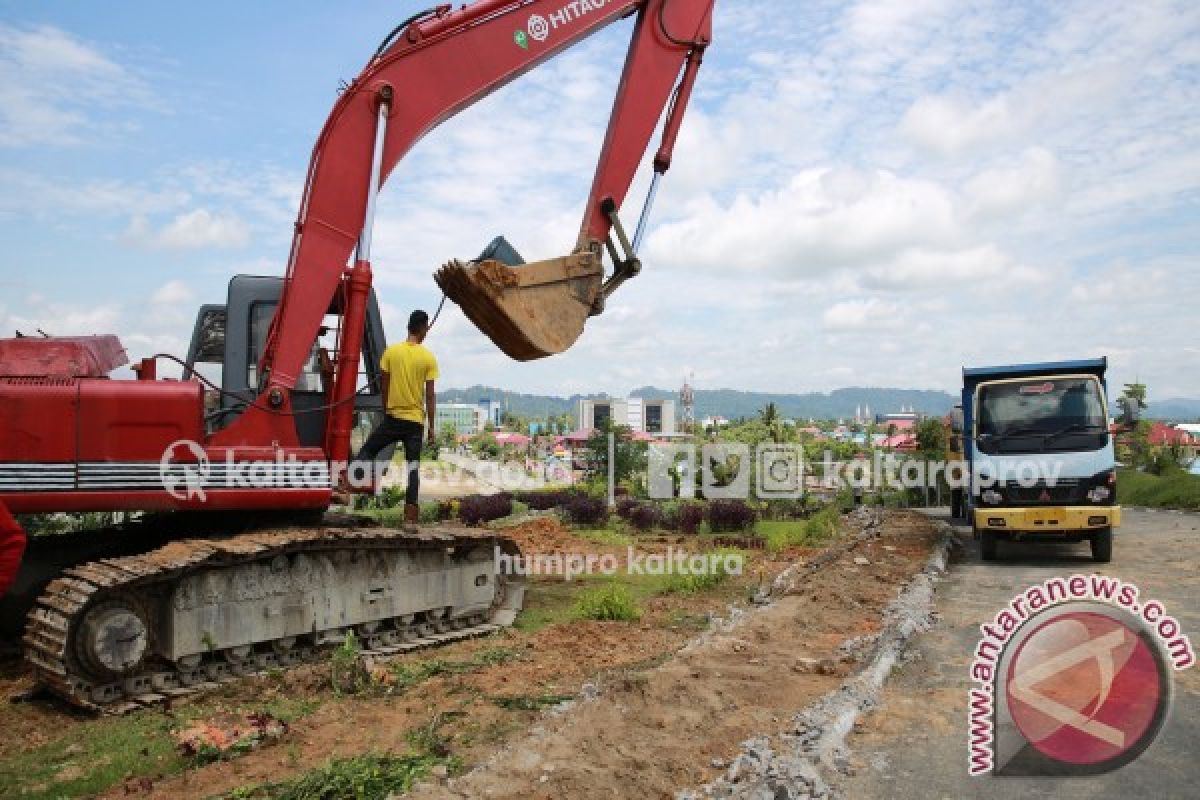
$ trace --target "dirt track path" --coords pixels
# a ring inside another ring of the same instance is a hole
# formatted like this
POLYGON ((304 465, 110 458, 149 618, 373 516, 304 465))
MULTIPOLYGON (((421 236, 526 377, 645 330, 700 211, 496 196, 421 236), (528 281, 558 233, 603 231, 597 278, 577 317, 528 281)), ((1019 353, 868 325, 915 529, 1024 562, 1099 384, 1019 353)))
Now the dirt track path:
POLYGON ((485 766, 444 786, 427 786, 413 796, 432 798, 551 798, 674 797, 677 791, 711 780, 736 753, 740 742, 752 735, 778 732, 796 711, 837 687, 852 665, 838 658, 838 647, 843 641, 877 631, 881 612, 905 582, 923 566, 934 539, 928 520, 915 513, 890 516, 881 536, 842 555, 801 583, 797 590, 767 608, 751 612, 733 631, 703 637, 665 663, 544 724, 494 756, 485 766), (797 668, 797 659, 832 659, 837 665, 826 674, 797 668))

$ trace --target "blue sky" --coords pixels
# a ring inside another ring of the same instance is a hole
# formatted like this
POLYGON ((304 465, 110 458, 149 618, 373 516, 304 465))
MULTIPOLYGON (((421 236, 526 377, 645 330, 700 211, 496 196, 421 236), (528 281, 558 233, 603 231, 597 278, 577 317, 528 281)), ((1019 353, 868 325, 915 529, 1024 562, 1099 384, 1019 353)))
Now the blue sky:
MULTIPOLYGON (((824 2, 724 2, 690 113, 646 243, 644 276, 625 286, 569 353, 536 364, 514 365, 452 308, 430 338, 448 387, 484 383, 540 392, 623 391, 646 383, 672 387, 693 371, 699 386, 788 391, 826 390, 847 385, 953 388, 960 366, 1108 354, 1116 382, 1140 377, 1154 397, 1200 396, 1200 357, 1194 308, 1200 295, 1200 9, 1193 3, 824 2)), ((307 158, 341 81, 354 76, 387 30, 422 3, 236 3, 0 3, 0 331, 43 329, 56 333, 118 332, 134 357, 164 350, 183 354, 197 305, 221 300, 230 274, 282 272, 307 158)), ((630 28, 620 23, 434 131, 397 169, 384 192, 376 234, 377 286, 393 338, 411 307, 437 305, 431 273, 449 257, 470 257, 501 232, 529 259, 562 255, 573 245, 630 28)), ((635 214, 648 176, 641 174, 625 215, 635 214)))

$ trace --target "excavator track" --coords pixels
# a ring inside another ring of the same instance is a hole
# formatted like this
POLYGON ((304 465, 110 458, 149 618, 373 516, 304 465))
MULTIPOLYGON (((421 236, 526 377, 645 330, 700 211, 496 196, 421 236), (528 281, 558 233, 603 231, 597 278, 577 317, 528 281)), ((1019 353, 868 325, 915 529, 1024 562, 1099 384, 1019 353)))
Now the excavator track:
POLYGON ((249 674, 314 660, 354 632, 365 655, 391 655, 489 633, 512 624, 523 600, 524 583, 496 572, 495 552, 518 554, 514 542, 493 532, 455 527, 432 527, 413 534, 394 529, 350 526, 264 530, 227 537, 177 540, 144 554, 100 559, 72 567, 46 586, 28 615, 23 645, 37 682, 78 707, 105 713, 123 713, 170 698, 202 692, 249 674))

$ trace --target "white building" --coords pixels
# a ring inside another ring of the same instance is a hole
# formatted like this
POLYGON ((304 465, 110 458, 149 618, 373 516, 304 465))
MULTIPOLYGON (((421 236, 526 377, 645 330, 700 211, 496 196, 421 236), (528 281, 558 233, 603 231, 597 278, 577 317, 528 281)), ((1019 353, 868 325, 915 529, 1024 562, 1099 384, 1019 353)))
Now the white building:
POLYGON ((675 404, 673 400, 654 400, 634 397, 621 399, 611 399, 579 400, 577 408, 577 424, 580 429, 596 429, 605 427, 609 422, 616 425, 626 425, 633 430, 647 433, 672 435, 676 433, 675 404))
POLYGON ((482 419, 480 430, 485 425, 490 424, 494 427, 500 427, 501 423, 502 407, 500 402, 490 400, 489 398, 481 398, 477 403, 482 419))
POLYGON ((483 430, 483 412, 478 406, 460 403, 439 403, 436 407, 436 430, 441 432, 451 427, 457 434, 468 435, 477 433, 483 430))

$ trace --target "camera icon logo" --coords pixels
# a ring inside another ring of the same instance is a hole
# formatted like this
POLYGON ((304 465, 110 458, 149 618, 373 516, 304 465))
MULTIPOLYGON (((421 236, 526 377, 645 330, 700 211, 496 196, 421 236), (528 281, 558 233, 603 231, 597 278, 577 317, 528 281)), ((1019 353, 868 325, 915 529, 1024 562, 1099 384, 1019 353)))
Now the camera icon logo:
POLYGON ((761 499, 793 499, 801 497, 804 491, 803 469, 804 463, 803 448, 798 444, 783 444, 765 443, 758 446, 756 452, 756 494, 761 499))

